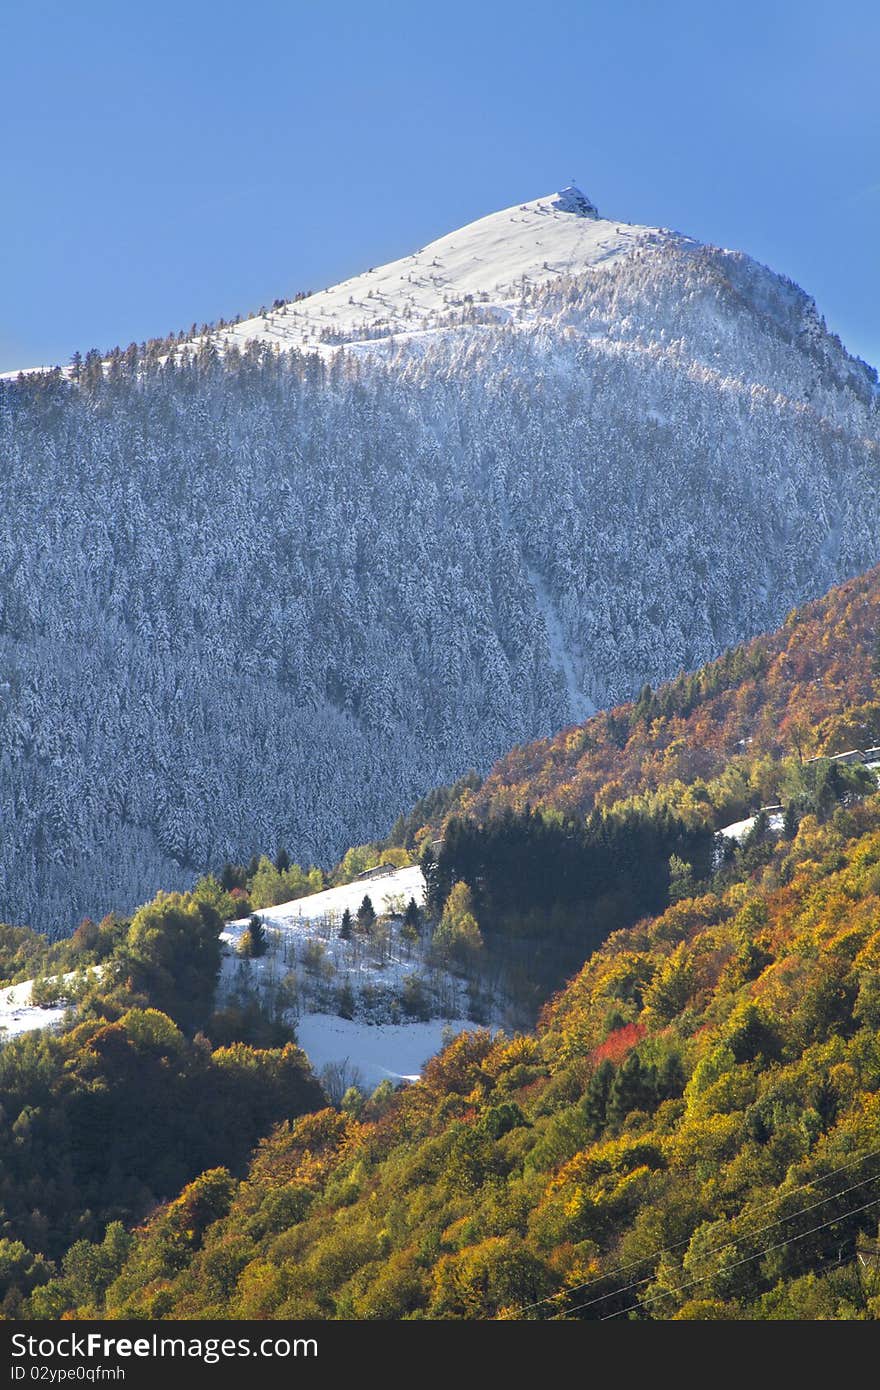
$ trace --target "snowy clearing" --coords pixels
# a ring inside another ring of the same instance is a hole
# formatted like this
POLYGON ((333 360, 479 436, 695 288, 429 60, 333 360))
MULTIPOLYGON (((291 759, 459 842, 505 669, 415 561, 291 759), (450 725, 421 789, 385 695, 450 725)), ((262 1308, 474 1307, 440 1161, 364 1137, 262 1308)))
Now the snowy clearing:
MULTIPOLYGON (((420 907, 425 901, 425 879, 418 865, 403 868, 382 876, 359 879, 352 883, 260 910, 256 913, 268 926, 281 930, 301 930, 305 924, 312 924, 327 920, 338 922, 346 908, 354 915, 367 894, 379 916, 402 903, 403 908, 412 896, 420 907)), ((247 926, 248 917, 229 922, 222 938, 231 944, 237 942, 247 926)))
MULTIPOLYGON (((410 940, 401 931, 400 915, 412 897, 420 907, 425 900, 425 881, 419 866, 410 866, 258 911, 267 929, 267 953, 256 958, 242 958, 236 950, 249 919, 229 923, 222 937, 229 948, 222 963, 221 998, 233 1004, 258 994, 266 1007, 279 1009, 285 1019, 296 1025, 298 1040, 318 1073, 325 1067, 344 1068, 347 1077, 370 1091, 383 1079, 411 1080, 417 1077, 425 1060, 441 1047, 445 1036, 481 1025, 465 1018, 473 1004, 473 983, 438 964, 431 958, 429 937, 410 940), (378 917, 393 916, 366 934, 355 929, 350 939, 340 938, 339 927, 345 909, 354 917, 367 894, 378 917)), ((491 993, 483 995, 481 1015, 496 1025, 501 1011, 491 993)))
MULTIPOLYGON (((70 1007, 66 1003, 44 1007, 32 1003, 32 989, 35 982, 31 979, 15 985, 0 987, 0 1043, 25 1033, 59 1025, 70 1007)), ((62 977, 66 981, 73 978, 72 973, 62 977)))
MULTIPOLYGON (((716 835, 739 842, 743 840, 752 828, 757 820, 757 814, 743 820, 733 823, 717 831, 716 835)), ((783 828, 784 817, 782 812, 770 812, 767 818, 768 830, 775 833, 780 832, 783 828)))
POLYGON ((382 996, 386 1004, 403 989, 407 977, 416 974, 423 978, 436 1010, 444 1008, 453 1012, 463 991, 459 983, 442 971, 427 972, 421 947, 404 939, 396 929, 367 938, 355 930, 348 941, 339 936, 340 919, 347 908, 354 919, 365 896, 369 896, 377 917, 391 913, 402 914, 411 897, 421 907, 425 900, 425 880, 419 866, 410 866, 376 878, 366 878, 255 912, 267 929, 268 952, 259 958, 242 961, 236 949, 248 926, 249 917, 229 922, 221 937, 231 952, 223 962, 223 987, 230 992, 250 980, 261 989, 271 989, 287 968, 297 969, 301 998, 313 1001, 346 984, 371 990, 382 996))
POLYGON ((369 1092, 387 1078, 395 1082, 417 1080, 426 1061, 440 1050, 449 1037, 476 1027, 473 1023, 460 1019, 444 1020, 440 1019, 408 1024, 369 1024, 325 1014, 309 1013, 301 1017, 297 1026, 298 1041, 318 1073, 326 1066, 347 1066, 348 1080, 358 1082, 369 1092))

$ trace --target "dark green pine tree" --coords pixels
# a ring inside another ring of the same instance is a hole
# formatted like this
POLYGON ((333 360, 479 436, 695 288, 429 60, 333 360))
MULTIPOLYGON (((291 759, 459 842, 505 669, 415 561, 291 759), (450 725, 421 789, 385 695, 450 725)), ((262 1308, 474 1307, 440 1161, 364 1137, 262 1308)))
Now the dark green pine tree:
POLYGON ((263 920, 254 913, 249 920, 246 932, 245 954, 255 958, 262 956, 266 951, 267 945, 263 920))
POLYGON ((609 1097, 615 1070, 613 1064, 605 1058, 593 1073, 581 1104, 581 1108, 585 1119, 593 1135, 599 1135, 605 1126, 609 1097))
POLYGON ((285 847, 280 847, 277 853, 275 861, 275 867, 279 873, 283 873, 290 868, 291 862, 289 854, 285 847))
POLYGON ((631 1052, 615 1073, 609 1089, 606 1110, 606 1121, 611 1124, 620 1125, 633 1110, 652 1109, 657 1100, 657 1086, 656 1069, 652 1066, 644 1066, 637 1052, 631 1052))
POLYGON ((416 941, 419 937, 422 916, 420 908, 413 897, 411 897, 403 915, 402 934, 411 941, 416 941))
POLYGON ((786 840, 793 840, 797 833, 799 825, 799 820, 795 803, 791 801, 786 804, 783 819, 783 835, 786 840))
POLYGON ((246 883, 246 871, 243 866, 226 862, 220 874, 220 881, 222 888, 229 893, 234 888, 244 888, 246 883))
POLYGON ((358 929, 365 934, 369 934, 372 930, 376 921, 376 914, 369 895, 365 895, 363 900, 357 912, 357 921, 358 929))
POLYGON ((404 815, 399 814, 393 825, 388 837, 388 843, 392 846, 402 846, 406 843, 407 825, 404 815))
POLYGON ((351 939, 353 926, 351 911, 347 907, 343 913, 339 933, 340 939, 347 941, 351 939))

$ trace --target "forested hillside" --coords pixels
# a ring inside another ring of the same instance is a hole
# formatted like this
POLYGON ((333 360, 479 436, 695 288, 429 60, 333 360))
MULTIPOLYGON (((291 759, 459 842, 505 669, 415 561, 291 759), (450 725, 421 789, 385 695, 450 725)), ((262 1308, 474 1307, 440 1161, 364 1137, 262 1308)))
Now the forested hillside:
POLYGON ((790 612, 780 629, 730 650, 696 672, 681 675, 655 689, 645 686, 634 700, 547 739, 514 748, 494 765, 479 787, 461 787, 453 801, 402 827, 402 838, 414 843, 455 815, 464 814, 477 820, 530 807, 567 816, 584 816, 596 808, 673 806, 692 826, 720 827, 763 803, 778 802, 793 791, 792 771, 817 756, 880 743, 880 570, 873 570, 790 612))
MULTIPOLYGON (((450 906, 466 888, 486 937, 527 932, 593 947, 604 926, 613 932, 547 1006, 534 1035, 463 1034, 427 1066, 420 1082, 396 1092, 384 1084, 370 1098, 350 1090, 339 1107, 284 1122, 260 1142, 247 1171, 220 1160, 132 1233, 98 1231, 53 1266, 28 1250, 9 1261, 9 1308, 34 1315, 319 1318, 872 1318, 880 1315, 875 1239, 880 1208, 880 806, 875 777, 863 765, 807 755, 875 739, 880 679, 874 657, 875 573, 790 616, 784 628, 690 678, 691 709, 683 710, 684 681, 654 691, 657 745, 682 751, 693 719, 695 770, 651 787, 651 761, 622 801, 577 821, 550 809, 451 818, 439 858, 426 857, 430 900, 450 906), (707 853, 707 823, 723 809, 723 784, 756 801, 772 788, 786 811, 776 832, 760 816, 742 841, 707 853), (703 760, 719 699, 733 721, 727 767, 707 783, 703 760), (616 932, 620 914, 647 913, 616 932)), ((129 956, 155 918, 159 902, 126 938, 129 956)), ((625 728, 632 706, 599 718, 625 728)), ((169 987, 155 968, 138 980, 169 987)))
POLYGON ((203 1197, 198 1216, 191 1200, 176 1229, 175 1244, 181 1256, 198 1228, 223 1212, 235 1173, 243 1173, 252 1147, 274 1124, 325 1104, 324 1094, 291 1034, 253 1010, 249 1019, 215 1011, 215 993, 220 970, 222 917, 206 899, 167 893, 139 909, 130 920, 110 915, 101 923, 84 922, 70 940, 49 949, 44 938, 26 929, 0 927, 0 979, 40 971, 44 987, 59 970, 66 975, 64 993, 77 1001, 64 1029, 28 1033, 0 1044, 0 1316, 15 1316, 32 1292, 42 1317, 60 1313, 72 1289, 93 1290, 109 1280, 131 1244, 130 1227, 193 1180, 203 1197), (42 1288, 61 1269, 69 1280, 63 1297, 42 1288), (219 1185, 200 1174, 221 1164, 226 1166, 219 1185))
POLYGON ((878 1279, 856 1261, 857 1244, 875 1234, 880 1206, 880 811, 874 799, 825 821, 805 816, 796 835, 765 855, 760 870, 676 903, 660 917, 612 936, 552 1005, 536 1038, 464 1035, 428 1066, 423 1081, 371 1110, 328 1111, 281 1129, 260 1146, 246 1182, 227 1191, 224 1214, 207 1229, 182 1266, 172 1240, 177 1208, 164 1209, 146 1226, 103 1300, 88 1301, 84 1310, 121 1316, 442 1317, 860 1318, 880 1315, 878 1279))
POLYGON ((626 240, 624 254, 573 275, 544 270, 544 283, 522 282, 502 304, 454 295, 432 328, 415 334, 396 321, 368 341, 287 354, 205 338, 201 347, 92 354, 72 372, 0 382, 0 813, 4 826, 0 910, 6 919, 67 935, 80 915, 133 907, 161 886, 185 888, 207 867, 291 844, 302 862, 333 863, 347 846, 383 834, 401 808, 472 767, 481 773, 512 744, 553 732, 779 622, 792 605, 878 560, 878 393, 869 369, 847 356, 802 291, 751 261, 670 235, 626 240))

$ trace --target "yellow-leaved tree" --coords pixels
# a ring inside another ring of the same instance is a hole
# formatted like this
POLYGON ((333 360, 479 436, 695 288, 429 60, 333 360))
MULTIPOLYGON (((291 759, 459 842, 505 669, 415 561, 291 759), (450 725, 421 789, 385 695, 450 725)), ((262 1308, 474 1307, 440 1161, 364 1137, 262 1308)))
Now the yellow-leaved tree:
POLYGON ((442 916, 433 939, 434 950, 442 959, 453 960, 463 964, 473 961, 483 949, 483 938, 475 915, 471 889, 466 882, 458 881, 452 887, 445 903, 442 916))

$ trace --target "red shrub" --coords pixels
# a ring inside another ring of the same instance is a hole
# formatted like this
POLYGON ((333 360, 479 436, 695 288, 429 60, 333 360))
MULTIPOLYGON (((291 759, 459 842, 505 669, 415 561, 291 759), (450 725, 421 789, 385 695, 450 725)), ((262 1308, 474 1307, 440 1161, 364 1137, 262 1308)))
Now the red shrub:
POLYGON ((591 1059, 596 1065, 606 1060, 618 1065, 625 1057, 642 1039, 645 1035, 646 1030, 643 1025, 636 1023, 630 1023, 618 1028, 609 1034, 605 1041, 591 1052, 591 1059))

